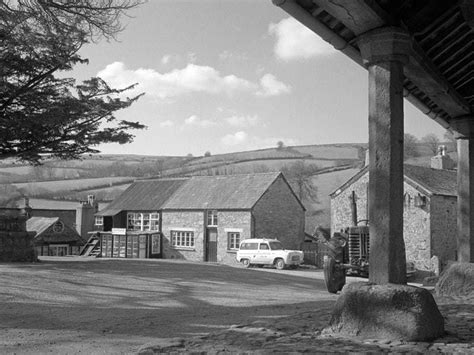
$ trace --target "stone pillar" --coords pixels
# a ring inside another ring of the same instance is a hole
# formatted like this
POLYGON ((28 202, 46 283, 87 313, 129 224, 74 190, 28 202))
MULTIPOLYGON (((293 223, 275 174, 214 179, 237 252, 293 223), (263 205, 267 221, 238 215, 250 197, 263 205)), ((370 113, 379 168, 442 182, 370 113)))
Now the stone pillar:
POLYGON ((405 247, 403 237, 403 141, 404 133, 403 92, 403 66, 407 62, 410 43, 409 35, 400 28, 388 27, 370 31, 360 36, 358 42, 364 63, 368 69, 369 77, 369 204, 370 250, 369 282, 379 284, 393 283, 398 284, 406 284, 406 264, 405 247))
POLYGON ((457 173, 457 252, 458 261, 467 263, 474 262, 474 116, 463 116, 450 121, 457 143, 458 164, 457 173))

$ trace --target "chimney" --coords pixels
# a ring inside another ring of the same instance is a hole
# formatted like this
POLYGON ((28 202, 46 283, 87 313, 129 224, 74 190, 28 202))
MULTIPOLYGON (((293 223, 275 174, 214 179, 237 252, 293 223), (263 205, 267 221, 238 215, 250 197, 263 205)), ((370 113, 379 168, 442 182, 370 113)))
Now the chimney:
POLYGON ((80 206, 76 208, 76 230, 86 241, 88 238, 88 232, 94 230, 94 225, 95 215, 98 211, 98 204, 96 200, 94 195, 87 195, 87 201, 81 201, 80 206))
POLYGON ((30 205, 29 204, 29 198, 25 196, 24 197, 24 207, 21 208, 21 214, 25 216, 28 220, 30 218, 32 213, 32 209, 30 205))
POLYGON ((431 160, 431 169, 446 170, 450 170, 454 169, 455 165, 454 161, 451 158, 446 152, 446 145, 442 145, 438 147, 438 151, 437 155, 432 157, 431 160))

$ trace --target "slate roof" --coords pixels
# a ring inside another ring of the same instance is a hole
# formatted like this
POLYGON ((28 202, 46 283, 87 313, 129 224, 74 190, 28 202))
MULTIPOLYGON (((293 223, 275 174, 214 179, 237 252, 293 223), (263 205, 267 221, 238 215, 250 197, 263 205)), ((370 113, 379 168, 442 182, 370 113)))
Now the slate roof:
POLYGON ((273 172, 271 173, 247 174, 216 176, 195 176, 191 178, 176 191, 163 206, 163 210, 194 209, 218 209, 222 210, 227 209, 251 209, 279 176, 281 172, 273 172))
POLYGON ((434 169, 427 167, 415 166, 406 164, 404 167, 404 173, 406 177, 413 180, 417 184, 424 188, 434 195, 438 195, 457 196, 457 172, 453 170, 448 170, 434 169))
POLYGON ((60 219, 57 217, 30 217, 26 222, 26 227, 27 231, 31 231, 36 232, 36 235, 39 235, 45 231, 60 219))
POLYGON ((115 215, 123 210, 134 211, 144 210, 157 211, 161 209, 163 205, 169 197, 185 183, 189 179, 160 179, 158 180, 144 180, 135 182, 131 185, 118 197, 104 209, 95 214, 98 216, 111 216, 115 215))
MULTIPOLYGON (((404 164, 404 171, 405 181, 423 189, 429 194, 436 195, 457 196, 457 172, 454 170, 444 170, 427 167, 404 164)), ((350 186, 368 171, 368 166, 367 165, 346 182, 329 195, 333 197, 350 186)))
POLYGON ((44 242, 84 242, 80 236, 74 229, 70 228, 63 222, 64 226, 64 232, 56 233, 53 232, 44 234, 49 228, 57 222, 61 218, 55 217, 30 217, 26 222, 26 227, 27 231, 32 232, 36 232, 35 239, 37 240, 41 240, 44 242))

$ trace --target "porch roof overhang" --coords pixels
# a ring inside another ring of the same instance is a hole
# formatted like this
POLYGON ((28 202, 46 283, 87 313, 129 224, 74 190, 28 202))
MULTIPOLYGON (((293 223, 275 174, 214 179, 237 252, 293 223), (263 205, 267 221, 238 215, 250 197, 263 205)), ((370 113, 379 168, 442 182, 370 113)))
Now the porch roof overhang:
POLYGON ((453 128, 455 118, 467 116, 473 121, 474 105, 474 1, 469 0, 459 1, 427 0, 428 1, 346 0, 272 0, 274 4, 280 7, 293 17, 360 65, 364 65, 358 44, 358 37, 367 32, 381 27, 396 26, 406 30, 412 39, 408 63, 405 67, 404 97, 424 113, 447 129, 453 128))
POLYGON ((122 212, 122 209, 109 209, 107 208, 103 210, 96 213, 95 216, 99 216, 106 217, 114 216, 122 212))

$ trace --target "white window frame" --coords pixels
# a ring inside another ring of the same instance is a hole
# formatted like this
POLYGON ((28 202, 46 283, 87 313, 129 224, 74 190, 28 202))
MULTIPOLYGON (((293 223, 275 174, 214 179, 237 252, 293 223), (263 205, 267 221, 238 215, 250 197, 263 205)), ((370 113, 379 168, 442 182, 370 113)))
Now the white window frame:
POLYGON ((227 231, 227 238, 228 250, 235 251, 239 249, 240 242, 242 239, 241 240, 242 233, 239 231, 227 231))
POLYGON ((159 221, 160 221, 158 212, 127 212, 127 230, 136 231, 159 231, 159 221))
POLYGON ((104 219, 103 216, 95 216, 94 223, 94 225, 99 226, 103 226, 104 219))
POLYGON ((195 245, 195 238, 194 231, 190 230, 176 230, 176 229, 170 231, 170 237, 171 245, 175 248, 179 248, 194 249, 195 245))
POLYGON ((216 210, 208 210, 207 213, 207 226, 210 227, 217 227, 218 225, 218 211, 216 210))

